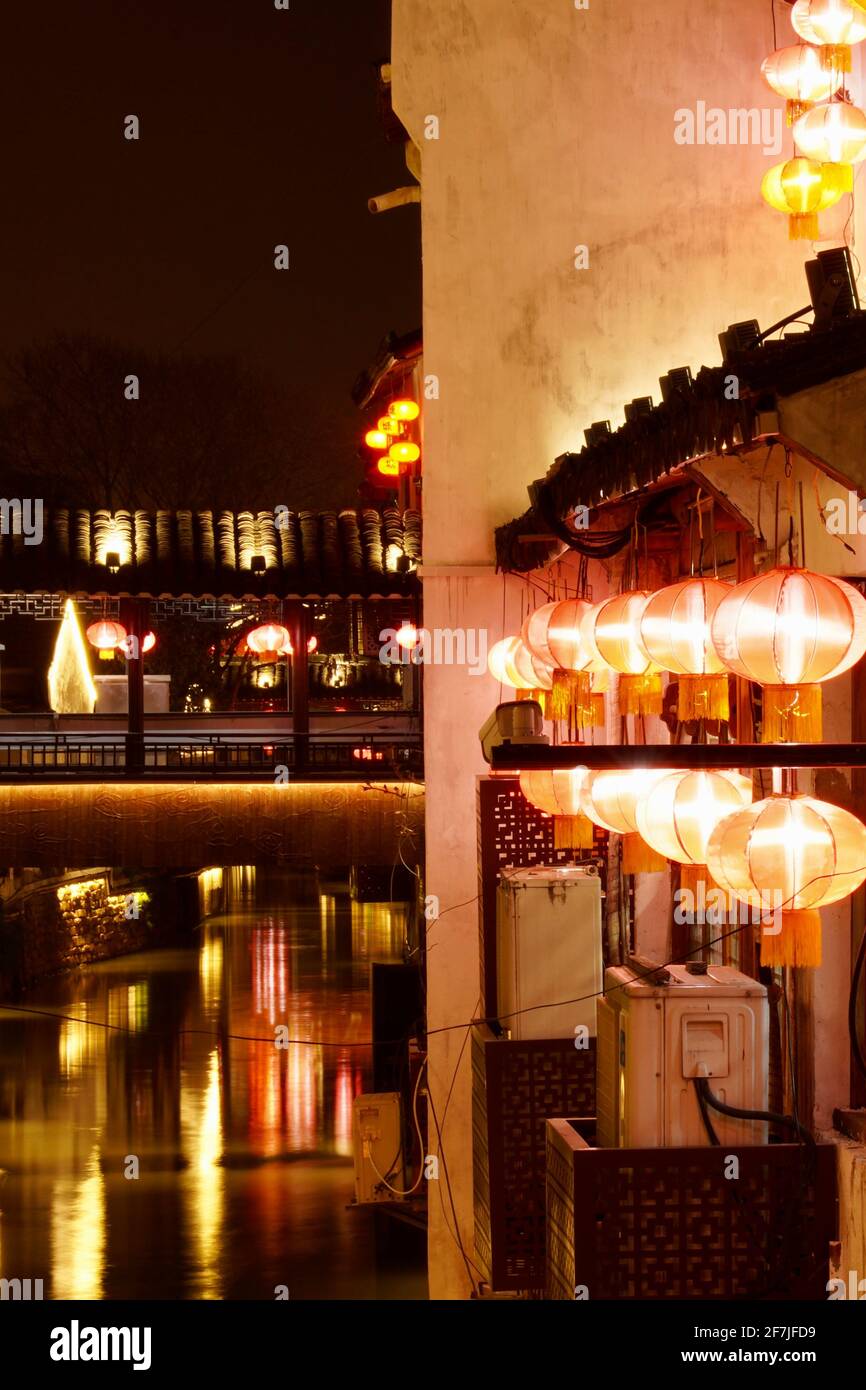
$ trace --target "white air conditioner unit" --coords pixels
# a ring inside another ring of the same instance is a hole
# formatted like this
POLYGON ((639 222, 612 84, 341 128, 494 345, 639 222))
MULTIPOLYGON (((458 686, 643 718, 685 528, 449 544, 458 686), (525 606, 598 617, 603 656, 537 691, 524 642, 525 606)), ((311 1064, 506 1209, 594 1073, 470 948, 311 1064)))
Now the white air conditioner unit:
POLYGON ((549 866, 506 870, 500 875, 497 905, 497 970, 499 1019, 514 1039, 574 1038, 577 1027, 586 1026, 589 1036, 596 1036, 596 999, 602 988, 601 883, 594 865, 578 866, 549 866))
POLYGON ((360 1204, 400 1200, 406 1188, 403 1151, 401 1099, 399 1093, 370 1093, 356 1096, 353 1102, 353 1153, 355 1188, 355 1200, 360 1204))
MULTIPOLYGON (((604 998, 598 1001, 597 1094, 597 1140, 601 1147, 653 1148, 708 1145, 710 1141, 701 1117, 694 1077, 704 1076, 717 1099, 737 1109, 767 1111, 769 1030, 767 991, 763 985, 730 967, 708 966, 705 973, 695 973, 696 968, 670 964, 660 972, 669 977, 669 983, 656 983, 657 976, 641 978, 645 971, 625 966, 606 969, 604 998)), ((734 1118, 709 1110, 712 1125, 722 1145, 757 1145, 767 1143, 767 1123, 734 1118)))

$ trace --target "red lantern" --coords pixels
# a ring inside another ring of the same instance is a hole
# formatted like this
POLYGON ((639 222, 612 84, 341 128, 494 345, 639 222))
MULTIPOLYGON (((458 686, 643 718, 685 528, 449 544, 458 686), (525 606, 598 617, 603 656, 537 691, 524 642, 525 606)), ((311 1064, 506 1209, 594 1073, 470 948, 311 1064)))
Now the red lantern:
POLYGON ((123 625, 117 622, 103 619, 92 623, 86 630, 86 636, 91 645, 100 651, 111 650, 127 639, 127 631, 123 625))
POLYGON ((282 654, 291 655, 292 647, 288 630, 283 625, 268 623, 255 628, 247 634, 247 645, 250 650, 259 655, 277 655, 282 654))

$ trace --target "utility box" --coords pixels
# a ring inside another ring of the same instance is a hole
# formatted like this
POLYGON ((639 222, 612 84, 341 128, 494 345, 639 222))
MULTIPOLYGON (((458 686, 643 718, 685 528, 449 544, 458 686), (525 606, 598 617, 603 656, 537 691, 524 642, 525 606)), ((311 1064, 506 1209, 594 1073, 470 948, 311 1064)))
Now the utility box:
POLYGON ((499 1019, 514 1039, 574 1038, 577 1027, 585 1026, 589 1037, 596 1034, 596 998, 602 991, 601 883, 595 865, 577 866, 544 866, 506 870, 500 875, 497 903, 497 998, 499 1019))
MULTIPOLYGON (((759 982, 727 966, 708 966, 705 973, 697 973, 680 964, 664 967, 670 983, 657 983, 625 965, 606 970, 604 998, 598 1001, 597 1140, 602 1148, 698 1147, 711 1143, 701 1117, 694 1078, 704 1076, 717 1099, 735 1108, 767 1112, 768 1099, 769 1020, 767 990, 759 982)), ((738 1119, 710 1110, 711 1123, 723 1146, 767 1144, 767 1122, 738 1119)))
POLYGON ((353 1154, 356 1203, 363 1204, 401 1200, 406 1187, 403 1142, 401 1100, 398 1092, 361 1094, 353 1100, 353 1154))

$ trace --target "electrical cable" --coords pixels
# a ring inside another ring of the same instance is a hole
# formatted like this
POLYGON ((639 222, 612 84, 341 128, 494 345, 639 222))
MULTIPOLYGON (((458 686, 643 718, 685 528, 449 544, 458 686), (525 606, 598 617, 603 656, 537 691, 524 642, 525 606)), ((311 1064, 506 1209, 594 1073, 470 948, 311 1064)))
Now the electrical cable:
POLYGON ((721 1114, 734 1118, 751 1120, 779 1125, 794 1130, 805 1142, 814 1146, 815 1142, 813 1135, 793 1117, 765 1111, 733 1107, 720 1100, 710 1089, 707 1077, 694 1077, 693 1080, 699 1096, 703 1098, 704 1103, 721 1114))
MULTIPOLYGON (((472 1274, 472 1268, 478 1274, 480 1283, 485 1282, 485 1275, 466 1253, 460 1233, 458 1216, 456 1211, 444 1147, 440 1128, 430 1088, 428 1083, 427 1097, 437 1134, 438 1151, 442 1161, 449 1201, 454 1221, 454 1230, 452 1231, 446 1216, 445 1223, 462 1256, 472 1292, 475 1292, 476 1286, 472 1274)), ((444 1201, 440 1190, 440 1198, 443 1202, 443 1216, 444 1214, 444 1201)))
MULTIPOLYGON (((608 991, 603 989, 585 995, 538 1004, 494 1018, 476 1018, 462 1022, 426 1030, 426 1037, 472 1027, 477 1024, 501 1023, 505 1020, 541 1010, 603 998, 608 991)), ((682 964, 745 931, 750 924, 746 921, 672 959, 654 965, 652 970, 634 976, 636 980, 649 977, 671 965, 682 964)), ((4 1010, 93 1025, 120 1032, 132 1032, 130 1028, 52 1011, 2 1003, 0 1013, 4 1010)), ((367 1041, 298 1039, 286 1039, 286 1045, 300 1045, 316 1047, 370 1048, 380 1046, 395 1046, 401 1039, 371 1040, 367 1041)), ((274 1038, 269 1036, 216 1033, 209 1029, 182 1028, 172 1035, 202 1035, 220 1039, 268 1043, 273 1046, 274 1038)), ((835 876, 832 872, 816 875, 799 888, 777 908, 784 910, 785 905, 814 883, 835 876)), ((445 910, 452 911, 478 899, 474 898, 445 910)), ((849 871, 851 875, 866 871, 865 865, 849 871)), ((613 990, 623 989, 624 985, 616 985, 613 990)))
POLYGON ((866 929, 864 929, 861 939, 853 971, 848 1011, 848 1028, 853 1056, 858 1069, 866 1079, 866 1060, 859 1040, 857 1026, 857 1007, 860 979, 866 960, 866 929))
MULTIPOLYGON (((424 1176, 425 1163, 424 1146, 417 1110, 418 1093, 422 1076, 427 1065, 428 1058, 425 1056, 419 1068, 413 1093, 412 1112, 419 1145, 419 1171, 418 1176, 412 1187, 406 1190, 401 1190, 394 1187, 384 1175, 380 1173, 370 1150, 368 1140, 367 1156, 377 1177, 389 1190, 402 1198, 410 1196, 418 1189, 424 1176)), ((389 1172, 393 1170, 394 1162, 389 1167, 389 1172)))

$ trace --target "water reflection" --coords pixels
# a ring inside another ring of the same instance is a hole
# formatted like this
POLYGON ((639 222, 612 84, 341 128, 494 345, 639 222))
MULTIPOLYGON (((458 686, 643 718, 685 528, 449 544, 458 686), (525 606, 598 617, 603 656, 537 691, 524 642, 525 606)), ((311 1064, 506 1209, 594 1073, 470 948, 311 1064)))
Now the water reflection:
POLYGON ((311 882, 271 878, 264 884, 249 870, 210 870, 199 888, 202 907, 220 912, 201 922, 191 947, 150 952, 92 966, 43 986, 24 1003, 65 1017, 31 1015, 0 1008, 0 1170, 0 1277, 42 1278, 50 1298, 273 1298, 276 1285, 287 1284, 292 1298, 424 1297, 423 1246, 416 1233, 346 1208, 352 1199, 351 1129, 353 1097, 371 1086, 368 1048, 351 1046, 370 1037, 369 963, 401 958, 405 921, 402 906, 354 903, 341 892, 318 896, 311 882), (273 1044, 279 1029, 281 1038, 313 1040, 314 1046, 273 1044))

